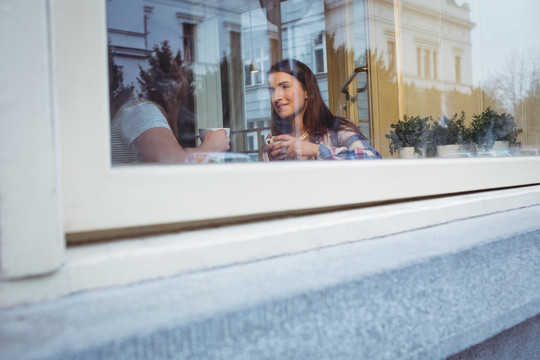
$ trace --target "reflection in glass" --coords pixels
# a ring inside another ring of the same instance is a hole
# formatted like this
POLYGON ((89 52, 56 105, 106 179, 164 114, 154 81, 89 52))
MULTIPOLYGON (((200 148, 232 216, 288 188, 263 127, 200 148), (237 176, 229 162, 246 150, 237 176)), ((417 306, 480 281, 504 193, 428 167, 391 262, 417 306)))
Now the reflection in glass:
MULTIPOLYGON (((539 102, 540 46, 533 34, 538 33, 538 24, 533 15, 539 12, 539 2, 524 0, 511 3, 500 0, 486 4, 478 0, 449 0, 434 2, 415 0, 331 0, 268 0, 202 1, 107 0, 107 21, 109 44, 111 112, 116 114, 121 96, 142 97, 157 103, 174 141, 184 149, 190 149, 179 161, 197 162, 206 157, 190 155, 206 150, 222 152, 223 156, 208 157, 213 161, 260 161, 265 140, 271 132, 271 109, 267 73, 272 65, 283 59, 296 59, 307 65, 315 75, 324 101, 335 115, 347 118, 360 128, 372 147, 386 158, 397 157, 402 148, 412 144, 414 157, 431 157, 536 155, 540 141, 539 102), (198 132, 204 128, 230 128, 230 149, 218 146, 204 146, 198 132), (436 149, 443 145, 455 145, 453 155, 443 155, 436 149), (496 139, 495 126, 511 131, 496 139), (500 150, 494 141, 508 142, 508 150, 500 150), (258 72, 249 71, 252 61, 257 65, 258 72), (487 126, 487 132, 478 130, 481 123, 487 126), (407 125, 423 126, 412 131, 407 125), (503 118, 509 125, 499 126, 503 118), (479 143, 488 136, 490 141, 479 143)), ((123 131, 112 115, 111 132, 116 137, 123 131)), ((120 139, 112 139, 113 152, 118 141, 129 141, 120 139)), ((128 143, 126 151, 133 150, 134 144, 128 143)), ((141 162, 138 153, 131 161, 141 162)))
POLYGON ((376 49, 384 42, 396 40, 399 60, 394 74, 392 56, 373 58, 374 72, 384 73, 388 70, 387 87, 383 81, 373 82, 379 105, 385 114, 377 119, 382 141, 380 147, 384 155, 411 157, 456 157, 537 155, 540 142, 538 111, 540 105, 539 90, 540 42, 530 37, 540 29, 533 15, 540 10, 539 2, 524 0, 515 2, 497 1, 487 3, 476 0, 466 1, 451 0, 436 2, 413 0, 390 2, 374 1, 370 10, 371 45, 374 53, 384 54, 376 49), (383 102, 397 105, 392 110, 382 109, 383 102), (413 152, 400 151, 405 147, 415 148, 413 152), (400 31, 395 31, 388 24, 392 24, 400 31), (453 150, 448 153, 443 145, 453 150))

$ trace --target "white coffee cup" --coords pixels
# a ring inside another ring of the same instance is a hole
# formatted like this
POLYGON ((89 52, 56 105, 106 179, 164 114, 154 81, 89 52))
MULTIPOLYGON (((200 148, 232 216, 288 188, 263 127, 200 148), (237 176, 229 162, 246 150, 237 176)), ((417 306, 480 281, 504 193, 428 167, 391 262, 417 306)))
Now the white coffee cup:
MULTIPOLYGON (((272 144, 273 142, 274 144, 274 139, 272 138, 267 138, 266 140, 265 138, 265 143, 268 145, 272 144)), ((288 148, 286 147, 282 148, 281 154, 282 153, 286 153, 288 148)))
POLYGON ((206 133, 210 131, 225 130, 228 138, 229 136, 230 138, 230 128, 219 128, 215 127, 217 128, 200 128, 199 130, 199 134, 201 141, 202 141, 206 133))

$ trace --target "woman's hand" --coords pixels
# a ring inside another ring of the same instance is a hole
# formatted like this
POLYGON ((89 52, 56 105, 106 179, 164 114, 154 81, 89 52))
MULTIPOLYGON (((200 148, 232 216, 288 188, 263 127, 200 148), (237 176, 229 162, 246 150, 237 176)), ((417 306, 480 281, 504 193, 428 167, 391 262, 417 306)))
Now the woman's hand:
POLYGON ((270 160, 281 160, 286 158, 295 159, 301 159, 305 157, 317 157, 319 148, 319 144, 314 144, 307 141, 302 141, 299 139, 289 135, 279 135, 272 138, 273 142, 265 146, 264 150, 268 153, 270 160))
POLYGON ((271 161, 280 160, 284 158, 279 156, 280 155, 281 155, 283 149, 278 150, 280 151, 275 151, 274 136, 273 138, 272 134, 268 134, 266 138, 265 144, 262 150, 268 154, 268 159, 271 161), (273 155, 273 154, 277 154, 278 155, 273 155))
POLYGON ((221 130, 210 131, 204 135, 201 146, 199 147, 202 151, 209 152, 224 152, 230 149, 230 140, 225 129, 219 129, 221 130))

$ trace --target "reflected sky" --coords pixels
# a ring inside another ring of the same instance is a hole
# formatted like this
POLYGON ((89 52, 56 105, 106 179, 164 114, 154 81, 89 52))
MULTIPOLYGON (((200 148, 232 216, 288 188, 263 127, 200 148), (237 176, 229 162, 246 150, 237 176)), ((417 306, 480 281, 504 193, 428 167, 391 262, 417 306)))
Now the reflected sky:
POLYGON ((540 33, 540 24, 536 16, 530 14, 540 14, 540 0, 517 0, 513 1, 503 0, 492 0, 488 2, 481 0, 456 0, 458 4, 469 3, 471 11, 471 19, 476 25, 472 32, 473 52, 473 69, 475 86, 482 85, 491 78, 501 74, 508 62, 512 62, 517 57, 522 56, 525 61, 532 63, 533 59, 540 60, 540 37, 536 34, 540 33), (498 11, 485 11, 488 7, 498 11))

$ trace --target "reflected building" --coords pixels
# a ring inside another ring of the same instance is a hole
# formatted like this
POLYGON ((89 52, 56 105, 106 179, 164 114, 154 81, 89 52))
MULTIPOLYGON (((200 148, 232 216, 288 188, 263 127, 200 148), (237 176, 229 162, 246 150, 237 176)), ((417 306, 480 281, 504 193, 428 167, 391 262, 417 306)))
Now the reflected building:
MULTIPOLYGON (((473 84, 472 51, 471 33, 475 25, 470 19, 470 6, 466 3, 459 5, 453 0, 436 2, 424 0, 410 0, 402 2, 397 20, 395 15, 393 1, 377 1, 373 7, 372 18, 375 34, 372 41, 378 51, 385 55, 386 65, 397 72, 405 86, 415 87, 413 96, 426 98, 426 90, 447 91, 457 91, 463 94, 471 94, 473 84), (396 20, 401 33, 397 36, 395 29, 396 20), (396 45, 396 39, 402 43, 396 45)), ((405 112, 412 115, 437 115, 460 110, 451 108, 443 101, 440 110, 424 108, 425 102, 417 98, 417 100, 405 101, 405 112)))
POLYGON ((408 0, 397 3, 389 0, 380 0, 369 3, 368 14, 369 42, 371 46, 371 63, 372 79, 377 78, 371 83, 372 109, 377 112, 372 124, 376 147, 386 156, 390 156, 388 149, 388 141, 384 136, 389 132, 390 126, 405 115, 437 118, 445 115, 449 117, 464 110, 469 120, 473 114, 482 112, 484 104, 480 94, 474 90, 473 77, 473 55, 472 32, 476 25, 471 20, 470 7, 468 3, 458 4, 453 0, 446 0, 437 2, 422 0, 408 0))

